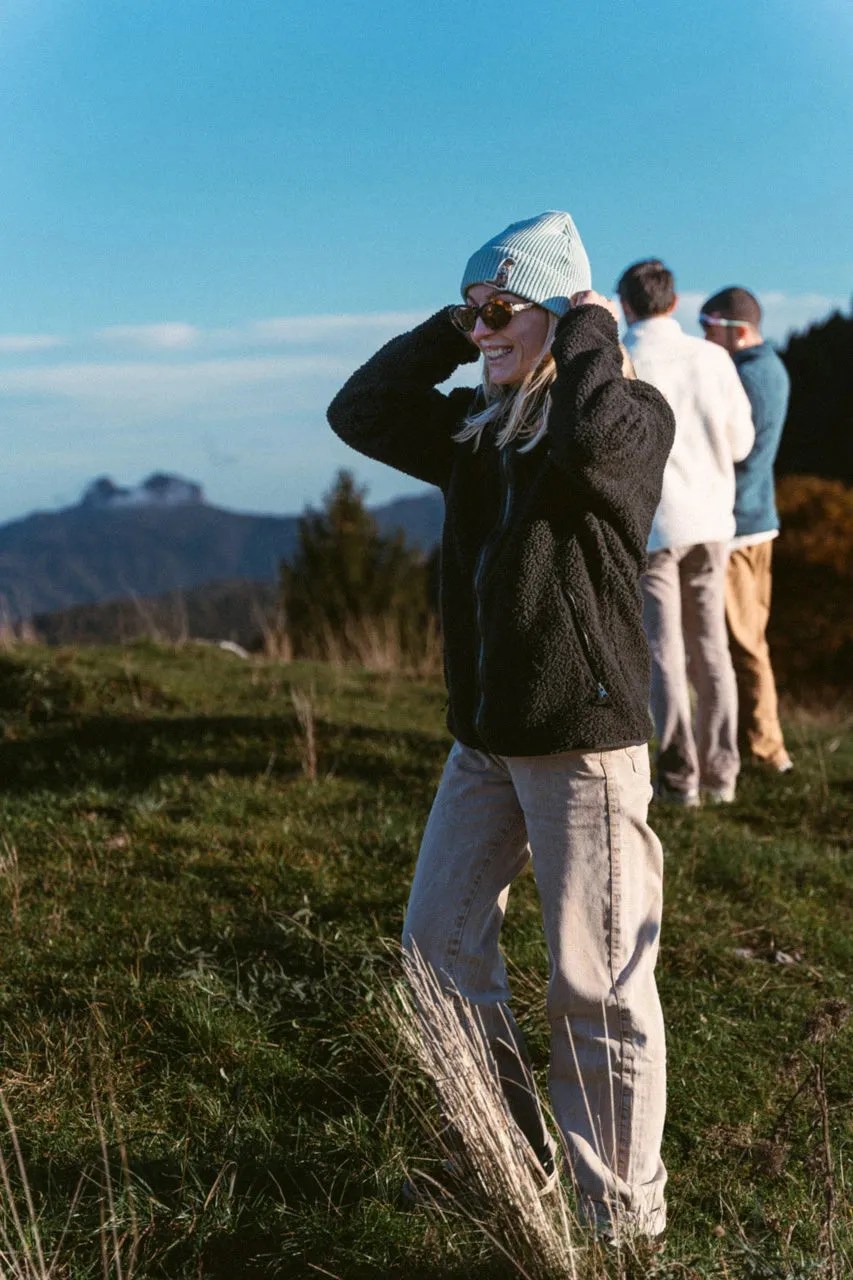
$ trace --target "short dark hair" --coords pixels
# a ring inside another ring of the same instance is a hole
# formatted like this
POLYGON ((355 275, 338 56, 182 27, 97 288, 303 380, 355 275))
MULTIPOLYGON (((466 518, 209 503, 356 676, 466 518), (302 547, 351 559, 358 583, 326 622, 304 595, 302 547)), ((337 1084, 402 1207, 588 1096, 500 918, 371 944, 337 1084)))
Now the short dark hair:
POLYGON ((617 284, 617 289, 621 300, 629 306, 638 320, 668 313, 676 299, 674 278, 672 273, 659 259, 648 259, 634 263, 624 271, 617 284))
POLYGON ((730 286, 721 290, 706 300, 702 305, 701 312, 710 315, 717 315, 723 318, 759 327, 762 314, 760 305, 756 297, 748 290, 739 286, 730 286))

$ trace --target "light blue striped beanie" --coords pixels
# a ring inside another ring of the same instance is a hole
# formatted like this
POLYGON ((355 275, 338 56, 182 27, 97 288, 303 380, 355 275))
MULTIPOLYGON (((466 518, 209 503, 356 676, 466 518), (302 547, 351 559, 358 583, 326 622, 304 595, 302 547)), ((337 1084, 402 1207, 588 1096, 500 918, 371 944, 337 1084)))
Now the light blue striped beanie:
POLYGON ((538 304, 561 317, 569 310, 569 298, 574 294, 591 288, 591 269, 582 241, 571 216, 565 212, 549 211, 536 217, 512 224, 474 253, 467 263, 461 285, 463 298, 470 286, 480 283, 490 284, 538 304))

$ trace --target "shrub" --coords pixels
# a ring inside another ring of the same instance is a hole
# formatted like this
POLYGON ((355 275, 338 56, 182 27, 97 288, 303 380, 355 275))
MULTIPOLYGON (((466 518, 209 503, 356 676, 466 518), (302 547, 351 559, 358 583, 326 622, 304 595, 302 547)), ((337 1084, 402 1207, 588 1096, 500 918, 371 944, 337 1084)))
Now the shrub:
POLYGON ((773 606, 769 636, 779 688, 797 698, 809 701, 849 689, 853 670, 853 490, 841 483, 810 476, 792 476, 781 479, 777 493, 782 530, 775 553, 773 606))

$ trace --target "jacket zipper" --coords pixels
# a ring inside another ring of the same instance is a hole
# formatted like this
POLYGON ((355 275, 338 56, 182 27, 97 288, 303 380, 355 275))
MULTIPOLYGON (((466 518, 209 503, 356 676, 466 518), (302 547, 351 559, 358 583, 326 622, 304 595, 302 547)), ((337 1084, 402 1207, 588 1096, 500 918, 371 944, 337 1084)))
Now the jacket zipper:
POLYGON ((500 451, 500 474, 504 491, 501 512, 498 522, 484 543, 477 561, 474 577, 475 611, 478 643, 477 662, 476 669, 479 694, 474 720, 475 728, 480 729, 485 703, 484 661, 485 651, 483 616, 482 587, 486 563, 491 553, 507 527, 511 510, 513 493, 509 454, 509 446, 500 451))
POLYGON ((609 692, 602 682, 592 654, 592 648, 588 633, 580 618, 575 596, 567 587, 564 592, 569 605, 575 627, 585 659, 596 686, 595 694, 598 701, 603 702, 609 698, 609 692))

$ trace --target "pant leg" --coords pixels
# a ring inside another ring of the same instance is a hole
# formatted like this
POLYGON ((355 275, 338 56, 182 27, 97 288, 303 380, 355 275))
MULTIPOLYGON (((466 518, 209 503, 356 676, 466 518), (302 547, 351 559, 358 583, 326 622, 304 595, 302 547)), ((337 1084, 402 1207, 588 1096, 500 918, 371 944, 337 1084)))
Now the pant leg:
POLYGON ((771 588, 772 540, 755 545, 736 549, 730 556, 726 580, 726 613, 731 653, 738 689, 738 730, 740 747, 755 759, 776 764, 788 759, 778 713, 778 698, 766 635, 770 612, 771 588))
POLYGON ((642 579, 643 603, 643 623, 652 658, 651 706, 658 744, 658 779, 666 788, 685 795, 698 793, 699 769, 693 730, 682 622, 681 586, 679 572, 680 550, 669 548, 651 553, 646 571, 642 579))
POLYGON ((714 791, 734 791, 741 762, 737 746, 737 687, 729 648, 725 617, 725 581, 728 558, 728 544, 719 542, 698 544, 688 549, 680 562, 683 630, 688 663, 688 675, 696 694, 696 738, 701 786, 714 791))
POLYGON ((551 961, 548 1007, 552 1039, 550 1083, 553 1109, 566 1143, 584 1212, 600 1221, 615 1209, 633 1227, 655 1236, 665 1227, 665 1172, 660 1153, 665 1111, 665 1044, 663 1019, 654 976, 661 926, 663 857, 660 843, 646 822, 651 793, 646 744, 617 750, 507 759, 528 831, 551 961))
POLYGON ((547 1131, 538 1103, 529 1086, 530 1066, 523 1037, 509 1009, 510 990, 499 941, 510 885, 529 860, 528 838, 523 815, 509 772, 502 761, 457 743, 451 750, 427 823, 416 868, 403 931, 403 946, 409 951, 415 943, 422 956, 449 985, 477 1007, 512 1115, 538 1155, 543 1156, 548 1148, 547 1131))

